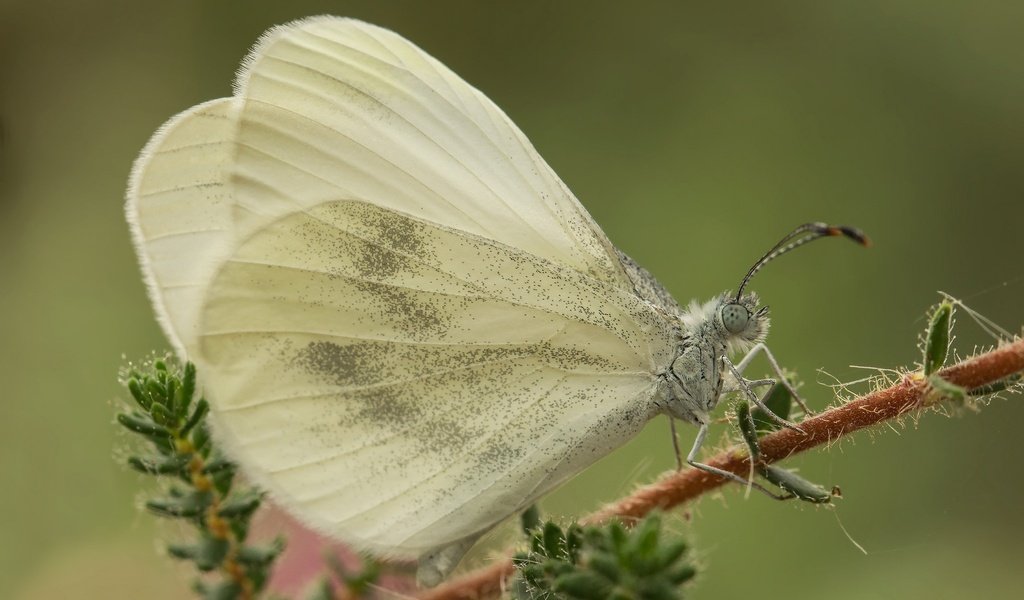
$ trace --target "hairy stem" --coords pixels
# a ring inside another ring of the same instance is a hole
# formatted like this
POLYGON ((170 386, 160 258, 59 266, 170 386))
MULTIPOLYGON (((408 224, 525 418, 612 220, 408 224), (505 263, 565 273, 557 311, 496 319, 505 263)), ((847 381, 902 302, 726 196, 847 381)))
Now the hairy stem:
MULTIPOLYGON (((891 387, 865 395, 800 422, 803 433, 787 429, 780 430, 759 439, 764 463, 775 462, 819 445, 828 444, 852 432, 893 419, 912 411, 933 405, 937 400, 922 377, 908 376, 891 387)), ((692 500, 729 482, 724 478, 693 468, 674 472, 585 518, 584 523, 600 522, 613 517, 639 518, 656 509, 667 509, 692 500)), ((948 382, 969 389, 992 383, 1024 370, 1024 339, 1010 343, 940 371, 939 375, 948 382)), ((467 574, 418 595, 421 600, 447 600, 495 597, 501 593, 505 581, 513 572, 511 559, 499 559, 487 567, 467 574)), ((746 447, 734 446, 705 461, 710 465, 746 477, 751 469, 746 447)))

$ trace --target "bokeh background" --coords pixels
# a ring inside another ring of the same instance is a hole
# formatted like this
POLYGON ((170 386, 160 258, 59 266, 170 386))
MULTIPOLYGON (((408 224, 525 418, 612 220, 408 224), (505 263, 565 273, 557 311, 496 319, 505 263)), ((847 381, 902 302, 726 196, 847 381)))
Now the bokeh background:
MULTIPOLYGON (((1014 332, 1024 321, 1020 233, 1024 218, 1024 4, 1007 2, 841 1, 690 3, 253 2, 1 0, 0 10, 0 598, 187 598, 189 576, 160 556, 158 538, 175 532, 137 511, 142 481, 117 463, 123 441, 112 423, 120 364, 166 348, 149 309, 122 215, 122 196, 131 163, 152 132, 172 114, 201 101, 226 95, 239 60, 263 29, 294 18, 323 12, 356 16, 396 30, 424 47, 494 99, 516 121, 615 242, 660 278, 679 299, 705 298, 735 285, 752 261, 790 227, 811 219, 857 224, 876 242, 868 252, 846 243, 825 242, 772 264, 754 285, 773 309, 771 343, 781 360, 805 379, 804 395, 821 408, 832 398, 821 368, 846 381, 867 374, 848 365, 895 367, 914 363, 925 311, 944 289, 1014 332)), ((706 568, 692 598, 918 598, 1009 597, 1020 591, 1020 565, 1024 564, 1021 427, 1024 411, 1020 396, 995 401, 978 415, 927 416, 903 429, 884 429, 793 461, 812 480, 841 485, 846 497, 832 510, 772 502, 731 489, 688 508, 690 521, 673 526, 692 540, 706 568), (837 517, 869 554, 861 554, 841 531, 837 517)), ((638 439, 545 501, 548 513, 568 519, 613 499, 674 464, 665 421, 658 419, 638 439)), ((993 342, 960 313, 958 332, 961 349, 993 342)))

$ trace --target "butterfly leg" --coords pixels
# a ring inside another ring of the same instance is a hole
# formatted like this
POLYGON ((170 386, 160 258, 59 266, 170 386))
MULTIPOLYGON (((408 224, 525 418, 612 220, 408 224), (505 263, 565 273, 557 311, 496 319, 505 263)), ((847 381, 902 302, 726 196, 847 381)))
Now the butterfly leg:
POLYGON ((684 464, 675 424, 675 419, 670 415, 666 415, 669 421, 671 434, 677 465, 677 471, 682 470, 684 464))
POLYGON ((773 370, 777 376, 779 381, 786 389, 801 408, 807 415, 811 415, 815 414, 807 405, 789 382, 777 360, 766 345, 762 342, 755 345, 735 366, 738 372, 741 374, 758 353, 763 352, 773 370))
MULTIPOLYGON (((736 381, 738 388, 746 394, 749 400, 763 411, 773 420, 780 425, 800 432, 805 433, 801 428, 794 423, 780 417, 767 407, 759 396, 753 392, 749 381, 744 379, 738 367, 726 358, 723 358, 723 361, 732 373, 736 381)), ((759 383, 757 381, 752 383, 759 383)))
POLYGON ((742 485, 751 487, 760 491, 776 500, 786 500, 791 498, 791 495, 778 495, 751 479, 746 479, 735 474, 697 461, 696 457, 703 443, 708 430, 708 425, 704 423, 700 425, 693 447, 687 457, 686 462, 693 467, 712 474, 737 482, 742 485))

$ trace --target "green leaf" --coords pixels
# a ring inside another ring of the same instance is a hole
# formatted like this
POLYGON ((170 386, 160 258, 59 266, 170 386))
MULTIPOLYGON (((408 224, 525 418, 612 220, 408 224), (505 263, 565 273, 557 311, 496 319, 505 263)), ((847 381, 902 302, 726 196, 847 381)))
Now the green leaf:
POLYGON ((673 584, 680 585, 694 578, 696 574, 696 570, 692 565, 686 564, 681 564, 669 573, 668 578, 673 584))
POLYGON ((228 540, 204 535, 197 545, 194 561, 198 569, 205 572, 218 568, 223 562, 230 548, 230 544, 228 540))
POLYGON ((748 447, 751 458, 755 461, 760 458, 760 450, 758 438, 758 431, 752 417, 751 411, 749 405, 746 401, 737 402, 736 411, 738 425, 744 441, 748 447))
POLYGON ((565 543, 568 558, 573 562, 577 561, 579 552, 583 545, 584 541, 582 528, 576 523, 572 523, 567 529, 565 535, 565 543))
POLYGON ((196 387, 196 368, 193 363, 187 362, 184 367, 181 379, 181 385, 178 389, 178 399, 176 403, 178 410, 178 414, 179 418, 183 418, 188 411, 194 398, 196 387))
POLYGON ((664 579, 658 578, 652 578, 640 582, 638 586, 639 592, 639 597, 645 600, 679 600, 681 596, 678 590, 678 585, 664 579))
POLYGON ((982 396, 997 393, 1008 389, 1018 384, 1022 381, 1022 375, 1018 373, 995 382, 970 389, 967 393, 971 396, 982 396))
POLYGON ((165 388, 156 380, 152 378, 147 378, 144 385, 147 392, 154 401, 154 403, 160 403, 166 406, 168 400, 167 397, 165 388))
POLYGON ((180 430, 180 435, 183 437, 187 436, 206 415, 209 409, 209 405, 205 399, 200 399, 197 403, 195 408, 192 414, 180 430))
POLYGON ((183 544, 167 543, 167 550, 169 555, 175 558, 183 560, 194 560, 200 550, 197 544, 183 544))
POLYGON ((160 425, 167 428, 173 427, 177 424, 177 420, 171 410, 160 403, 154 403, 151 407, 151 414, 155 422, 160 425))
POLYGON ((532 532, 540 527, 540 511, 537 505, 533 504, 524 511, 521 516, 521 529, 525 534, 530 535, 532 532))
POLYGON ((204 600, 237 600, 240 596, 242 591, 238 584, 233 581, 227 580, 212 584, 197 584, 196 589, 204 600))
POLYGON ((546 555, 550 557, 556 557, 560 558, 566 555, 562 530, 554 522, 547 522, 543 529, 543 547, 546 555))
POLYGON ((178 404, 179 398, 179 380, 171 376, 166 382, 165 386, 167 401, 167 410, 171 413, 174 424, 178 423, 179 413, 179 408, 178 404))
POLYGON ((626 550, 628 553, 649 556, 653 555, 658 545, 661 522, 660 518, 657 514, 653 514, 642 520, 631 532, 631 538, 626 550))
POLYGON ((621 556, 621 551, 625 548, 628 538, 624 529, 620 523, 616 522, 613 522, 608 525, 607 529, 612 546, 621 556))
POLYGON ((233 483, 235 472, 232 468, 227 470, 221 470, 212 474, 212 479, 214 487, 221 496, 226 496, 230 493, 233 483))
POLYGON ((761 469, 761 473, 766 479, 784 490, 793 494, 802 500, 814 503, 829 503, 832 497, 831 492, 818 485, 803 478, 789 470, 773 465, 767 465, 761 469))
POLYGON ((218 513, 221 517, 228 518, 232 518, 240 516, 247 516, 251 514, 260 506, 261 498, 260 494, 247 494, 247 495, 229 499, 220 506, 218 513))
POLYGON ((618 582, 621 577, 621 569, 617 559, 610 555, 596 552, 587 559, 587 566, 600 574, 611 582, 618 582))
POLYGON ((233 470, 237 467, 234 462, 222 457, 213 459, 206 463, 202 470, 203 474, 214 474, 229 470, 233 470))
POLYGON ((688 548, 688 544, 683 540, 673 540, 668 542, 659 549, 657 556, 657 566, 659 570, 666 568, 672 565, 677 561, 682 558, 688 548))
POLYGON ((263 566, 268 564, 274 560, 285 548, 284 538, 278 536, 271 544, 263 546, 245 546, 239 549, 236 556, 237 560, 243 564, 253 566, 263 566))
POLYGON ((145 504, 146 508, 157 515, 175 518, 193 518, 199 516, 211 503, 212 497, 209 492, 192 491, 180 496, 173 495, 167 498, 157 498, 149 500, 145 504))
POLYGON ((127 381, 127 385, 128 389, 135 402, 148 413, 152 404, 152 399, 142 388, 139 379, 133 377, 127 381))
POLYGON ((561 593, 584 600, 605 600, 611 590, 612 586, 608 580, 594 573, 582 571, 559 576, 553 583, 552 588, 555 592, 561 593))
POLYGON ((205 423, 200 423, 192 432, 192 443, 195 449, 203 458, 208 458, 210 451, 210 440, 208 428, 205 423))
POLYGON ((188 464, 190 456, 186 455, 175 455, 167 458, 153 459, 146 459, 134 456, 128 458, 128 465, 137 471, 147 474, 155 475, 176 474, 182 474, 188 464))
POLYGON ((951 383, 938 375, 933 373, 927 377, 928 385, 944 399, 958 403, 962 403, 966 400, 968 393, 966 389, 958 385, 951 383))
POLYGON ((137 413, 128 414, 124 413, 119 413, 116 417, 118 422, 123 426, 133 432, 148 436, 155 437, 169 438, 172 434, 167 429, 155 423, 147 416, 137 413))
MULTIPOLYGON (((776 415, 784 420, 789 418, 793 401, 792 396, 786 386, 777 381, 763 399, 763 403, 776 415)), ((780 429, 781 425, 774 420, 760 407, 756 407, 752 412, 752 418, 759 433, 764 434, 780 429)))
POLYGON ((520 573, 511 588, 516 597, 522 599, 557 598, 578 600, 620 598, 632 600, 680 599, 679 583, 692 577, 693 570, 685 561, 686 544, 677 540, 666 541, 661 532, 661 517, 655 513, 642 520, 631 530, 626 530, 620 522, 614 521, 599 527, 572 524, 565 531, 562 544, 553 543, 557 526, 547 523, 531 536, 534 552, 517 554, 512 561, 520 573))
POLYGON ((947 356, 950 343, 953 311, 953 304, 948 300, 944 300, 935 309, 930 316, 928 329, 926 333, 923 363, 924 375, 929 376, 943 367, 947 356))

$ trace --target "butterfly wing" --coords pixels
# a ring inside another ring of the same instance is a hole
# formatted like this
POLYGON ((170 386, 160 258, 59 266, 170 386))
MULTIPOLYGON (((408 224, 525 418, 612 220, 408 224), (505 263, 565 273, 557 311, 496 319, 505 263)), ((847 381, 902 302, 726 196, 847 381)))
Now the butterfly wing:
POLYGON ((573 270, 490 240, 426 222, 371 204, 354 201, 329 202, 283 218, 252 236, 227 262, 209 289, 199 356, 225 441, 257 480, 317 526, 369 550, 412 556, 484 531, 635 434, 651 415, 655 384, 646 341, 630 310, 642 310, 639 301, 573 270))
POLYGON ((503 243, 574 268, 617 287, 628 286, 612 247, 598 226, 508 117, 489 99, 409 41, 390 31, 351 19, 316 17, 270 30, 250 53, 236 82, 236 94, 242 102, 234 180, 241 214, 237 225, 241 238, 281 214, 340 198, 369 198, 376 204, 503 243))
POLYGON ((235 151, 234 134, 238 102, 231 98, 210 101, 196 106, 172 118, 152 137, 134 166, 127 195, 126 214, 154 308, 163 329, 179 356, 186 356, 186 348, 193 348, 198 334, 198 319, 203 296, 213 275, 232 250, 233 230, 232 218, 233 198, 230 189, 229 172, 235 151))
MULTIPOLYGON (((181 259, 200 263, 189 294, 174 296, 173 270, 151 257, 160 240, 149 238, 167 216, 139 209, 137 233, 158 301, 167 306, 168 321, 203 377, 221 438, 249 475, 308 523, 381 554, 411 557, 479 534, 624 442, 653 414, 652 396, 675 343, 658 311, 639 298, 606 237, 510 120, 484 96, 397 34, 356 21, 321 16, 272 30, 257 45, 242 68, 224 131, 209 136, 231 140, 228 167, 216 184, 231 197, 226 220, 219 201, 191 183, 174 215, 206 203, 216 206, 212 237, 192 222, 178 228, 183 246, 191 225, 196 243, 181 259)), ((150 169, 165 173, 158 158, 176 136, 166 134, 137 179, 145 184, 150 169)), ((196 162, 222 164, 223 154, 195 148, 187 151, 196 162)))

